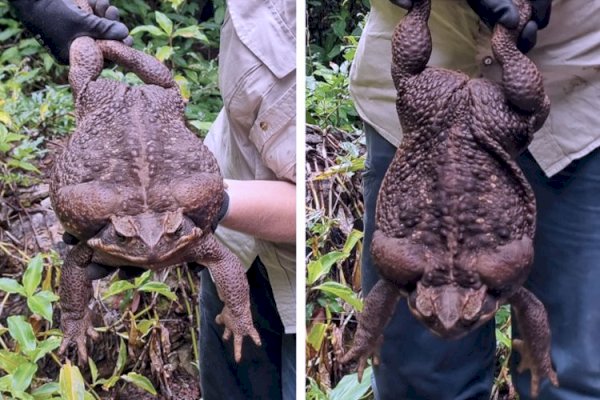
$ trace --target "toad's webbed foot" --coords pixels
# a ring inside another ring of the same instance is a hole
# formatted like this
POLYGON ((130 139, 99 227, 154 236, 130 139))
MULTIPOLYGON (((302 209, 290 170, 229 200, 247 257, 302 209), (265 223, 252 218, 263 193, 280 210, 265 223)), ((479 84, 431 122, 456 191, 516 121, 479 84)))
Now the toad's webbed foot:
POLYGON ((87 350, 86 345, 88 336, 93 340, 98 339, 99 335, 93 328, 91 321, 91 315, 90 311, 87 307, 82 319, 78 313, 66 312, 61 315, 61 329, 63 332, 63 339, 59 351, 59 355, 63 355, 72 344, 76 345, 80 364, 83 364, 87 362, 87 350))
POLYGON ((543 378, 548 378, 553 385, 557 387, 559 386, 558 378, 556 373, 552 366, 549 354, 543 357, 537 357, 531 350, 527 343, 519 339, 514 339, 512 343, 514 349, 520 353, 521 359, 517 371, 519 373, 523 373, 526 369, 530 370, 531 376, 531 395, 533 398, 537 398, 539 394, 539 387, 540 383, 543 378))
POLYGON ((356 359, 358 363, 357 373, 359 382, 361 382, 363 377, 364 371, 368 365, 368 361, 371 357, 373 365, 379 365, 380 359, 380 349, 383 342, 383 335, 381 335, 376 339, 373 338, 369 339, 369 333, 362 331, 362 326, 359 326, 359 329, 356 334, 354 342, 351 348, 340 360, 342 364, 346 364, 356 359))
POLYGON ((224 325, 225 328, 223 336, 223 340, 228 341, 233 336, 234 355, 236 362, 240 362, 242 355, 242 347, 244 336, 249 336, 257 346, 261 346, 261 340, 257 331, 254 327, 250 315, 243 314, 237 318, 228 307, 224 306, 223 310, 216 318, 216 322, 221 325, 224 325))

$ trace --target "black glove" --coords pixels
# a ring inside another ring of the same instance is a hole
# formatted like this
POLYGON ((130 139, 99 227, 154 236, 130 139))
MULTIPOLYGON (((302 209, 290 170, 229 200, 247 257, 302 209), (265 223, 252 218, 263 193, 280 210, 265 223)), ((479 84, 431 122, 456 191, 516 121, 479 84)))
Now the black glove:
POLYGON ((109 5, 108 0, 89 0, 97 15, 89 14, 80 9, 69 0, 13 0, 10 1, 22 23, 45 45, 53 56, 62 64, 69 64, 69 48, 72 41, 76 38, 82 36, 88 36, 99 39, 116 40, 130 42, 127 27, 118 21, 118 10, 114 7, 109 5))
MULTIPOLYGON (((512 0, 466 0, 470 6, 488 26, 492 27, 498 23, 502 24, 509 29, 514 29, 518 26, 519 18, 518 10, 512 0)), ((532 7, 532 16, 530 21, 526 24, 521 33, 517 45, 517 47, 525 54, 533 48, 537 40, 537 31, 546 27, 549 22, 551 10, 551 0, 530 0, 532 7)))

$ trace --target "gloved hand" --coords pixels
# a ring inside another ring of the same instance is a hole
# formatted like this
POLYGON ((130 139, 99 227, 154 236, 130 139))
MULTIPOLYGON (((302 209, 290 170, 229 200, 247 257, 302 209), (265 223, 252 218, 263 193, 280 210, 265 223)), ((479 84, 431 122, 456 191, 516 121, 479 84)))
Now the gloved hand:
POLYGON ((110 6, 108 0, 88 0, 97 15, 89 14, 80 9, 70 0, 11 0, 10 3, 14 8, 23 24, 44 44, 60 64, 69 64, 69 48, 72 41, 76 38, 82 36, 88 36, 99 39, 124 41, 127 45, 132 41, 128 34, 128 30, 126 26, 118 21, 118 8, 110 6))
MULTIPOLYGON (((518 11, 512 0, 466 0, 470 6, 488 26, 492 27, 498 23, 502 24, 509 29, 514 29, 518 26, 519 18, 518 11)), ((546 27, 549 22, 551 11, 551 0, 530 0, 532 7, 532 15, 530 20, 522 30, 518 41, 517 46, 524 54, 530 51, 536 44, 538 30, 546 27)))

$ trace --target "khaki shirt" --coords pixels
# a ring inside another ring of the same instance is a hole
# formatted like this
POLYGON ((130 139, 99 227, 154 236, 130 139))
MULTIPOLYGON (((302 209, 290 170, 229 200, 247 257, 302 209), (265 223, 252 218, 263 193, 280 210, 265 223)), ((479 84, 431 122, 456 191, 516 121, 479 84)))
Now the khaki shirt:
MULTIPOLYGON (((528 54, 540 69, 544 77, 545 89, 552 103, 550 116, 540 131, 536 133, 529 149, 538 163, 548 176, 557 173, 573 160, 584 156, 600 146, 600 24, 600 0, 553 0, 550 24, 546 29, 539 31, 537 46, 528 54)), ((395 107, 396 94, 391 77, 391 36, 394 28, 405 12, 387 0, 372 0, 371 12, 360 40, 351 72, 351 93, 360 116, 392 144, 399 145, 402 134, 395 107)), ((433 53, 429 64, 462 71, 474 77, 482 77, 499 81, 500 69, 491 52, 489 29, 479 22, 477 15, 469 8, 465 1, 451 0, 433 0, 429 25, 432 31, 433 53)))
MULTIPOLYGON (((281 180, 295 183, 296 152, 295 125, 296 103, 295 0, 245 0, 228 2, 228 9, 222 29, 219 59, 219 84, 224 102, 224 106, 204 142, 215 155, 224 177, 237 180, 281 180)), ((296 323, 295 318, 296 304, 295 271, 296 261, 295 244, 278 244, 257 239, 219 226, 216 232, 218 238, 234 252, 248 268, 258 255, 266 267, 279 313, 287 333, 295 332, 296 323)))

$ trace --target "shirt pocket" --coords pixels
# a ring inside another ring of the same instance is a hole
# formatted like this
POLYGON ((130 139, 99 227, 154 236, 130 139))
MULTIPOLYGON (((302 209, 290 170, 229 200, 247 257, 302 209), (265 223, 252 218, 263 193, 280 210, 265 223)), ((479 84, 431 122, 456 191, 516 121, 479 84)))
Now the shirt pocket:
POLYGON ((278 98, 259 110, 258 116, 250 130, 249 139, 256 147, 264 164, 280 179, 286 180, 295 183, 296 179, 295 171, 296 161, 296 131, 295 120, 296 106, 295 102, 296 94, 296 88, 295 84, 290 87, 278 98))

